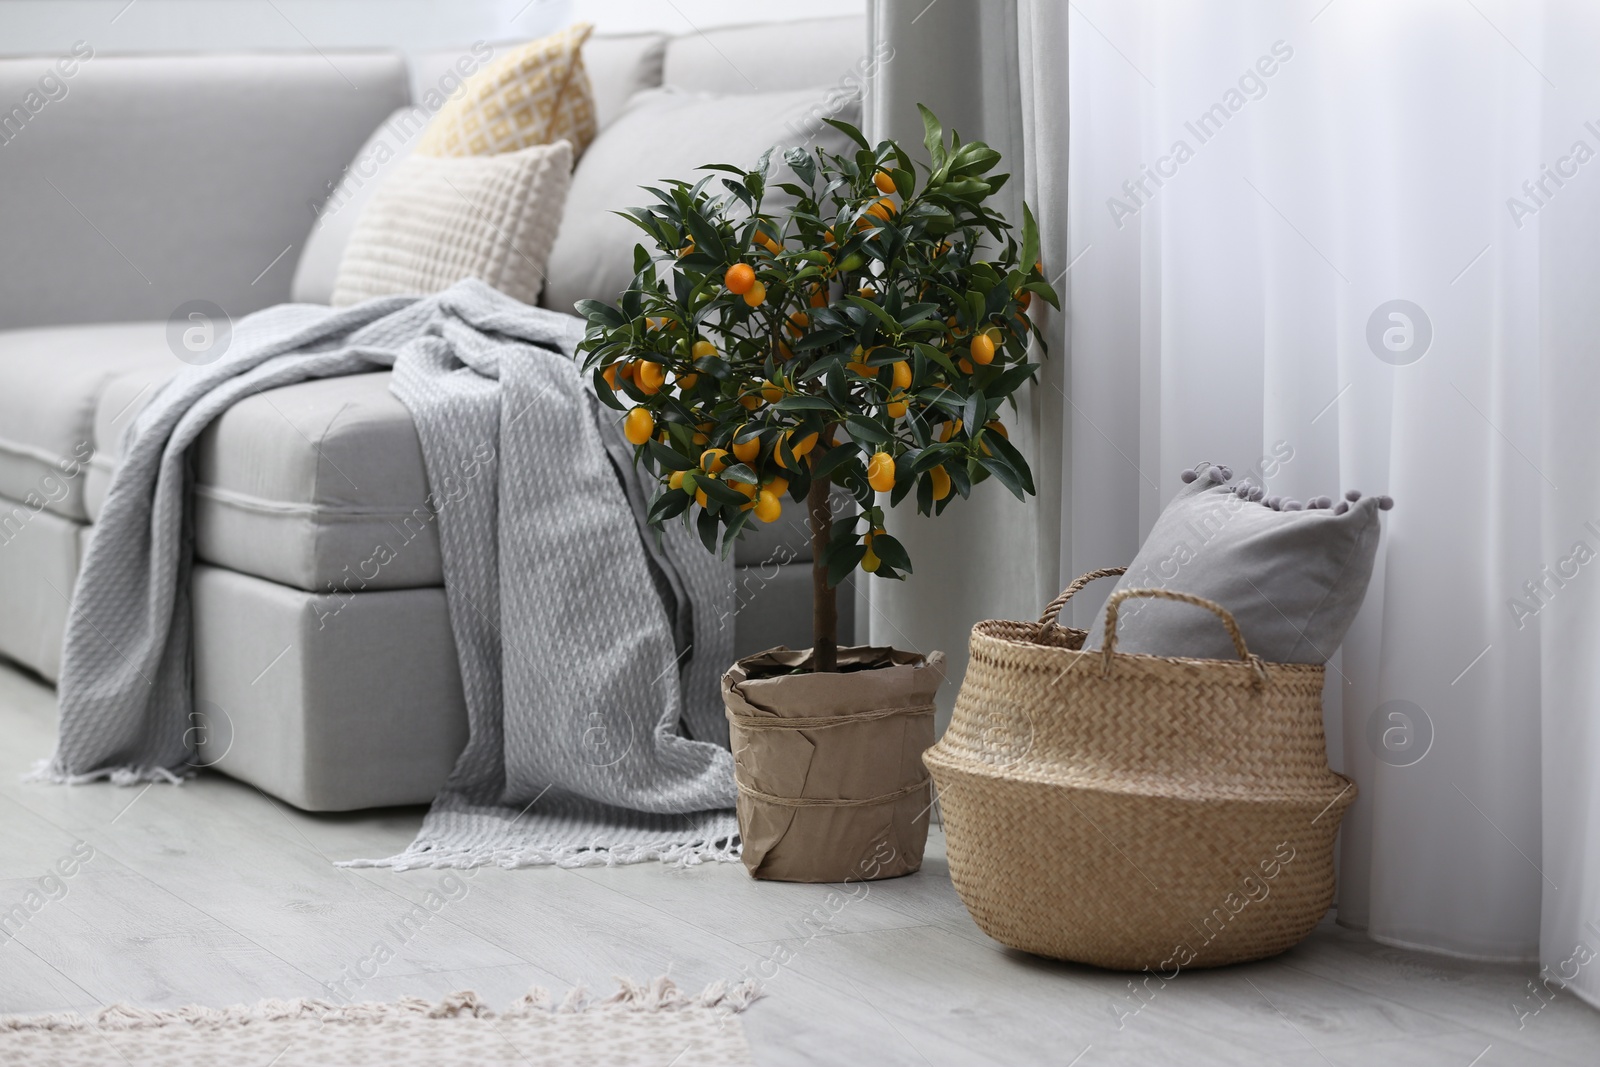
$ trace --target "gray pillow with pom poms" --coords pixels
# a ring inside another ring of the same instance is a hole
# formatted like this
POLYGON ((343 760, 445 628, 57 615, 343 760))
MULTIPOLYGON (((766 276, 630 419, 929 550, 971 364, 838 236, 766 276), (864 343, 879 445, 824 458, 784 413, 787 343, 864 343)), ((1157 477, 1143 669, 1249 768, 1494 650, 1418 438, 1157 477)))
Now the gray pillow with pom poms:
MULTIPOLYGON (((1305 502, 1266 495, 1262 488, 1245 482, 1230 485, 1232 470, 1206 463, 1184 472, 1185 485, 1167 506, 1115 590, 1154 587, 1199 596, 1219 604, 1233 614, 1251 652, 1270 662, 1323 663, 1338 649, 1362 602, 1370 579, 1379 538, 1379 511, 1393 507, 1391 498, 1348 492, 1341 502, 1320 496, 1305 502)), ((1164 600, 1131 598, 1119 606, 1117 651, 1175 657, 1234 659, 1238 656, 1222 623, 1205 609, 1164 600)), ((1101 648, 1106 610, 1103 603, 1084 647, 1101 648)))

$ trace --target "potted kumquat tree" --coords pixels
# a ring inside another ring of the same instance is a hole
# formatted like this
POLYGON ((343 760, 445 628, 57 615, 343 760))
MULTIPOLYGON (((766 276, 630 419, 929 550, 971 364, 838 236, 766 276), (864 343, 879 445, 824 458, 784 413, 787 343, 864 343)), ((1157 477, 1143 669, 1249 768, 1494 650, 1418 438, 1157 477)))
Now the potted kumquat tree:
POLYGON ((1029 346, 1044 340, 1026 314, 1034 296, 1060 306, 1039 265, 1037 228, 1026 206, 1020 240, 1006 219, 986 203, 1009 176, 992 173, 1001 155, 981 142, 962 143, 923 108, 929 165, 919 165, 893 140, 871 145, 853 125, 829 121, 858 145, 852 156, 792 147, 782 181, 769 151, 752 170, 714 163, 702 179, 647 190, 659 203, 628 212, 655 248, 635 247, 635 279, 615 306, 594 300, 576 305, 589 324, 581 349, 601 400, 619 410, 637 458, 662 484, 649 513, 651 523, 692 522, 708 550, 726 553, 752 522, 773 523, 787 505, 807 507, 813 562, 813 649, 775 650, 742 660, 723 678, 741 787, 739 809, 746 866, 759 877, 824 881, 908 873, 919 868, 927 827, 926 778, 919 755, 933 741, 932 696, 942 678, 942 655, 837 645, 837 585, 857 569, 894 580, 913 570, 905 547, 889 533, 886 508, 914 496, 918 513, 935 515, 990 477, 1021 498, 1034 491, 1029 465, 1009 440, 1000 411, 1036 373, 1029 346), (836 515, 834 485, 853 496, 856 509, 836 515), (783 211, 766 210, 770 191, 783 193, 783 211))

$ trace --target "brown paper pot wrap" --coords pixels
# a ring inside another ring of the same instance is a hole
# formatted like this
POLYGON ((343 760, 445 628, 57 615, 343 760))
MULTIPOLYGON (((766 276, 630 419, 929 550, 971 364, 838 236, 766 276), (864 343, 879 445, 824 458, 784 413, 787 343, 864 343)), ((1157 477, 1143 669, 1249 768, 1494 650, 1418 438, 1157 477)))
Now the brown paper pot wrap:
POLYGON ((838 649, 838 673, 792 673, 809 665, 810 651, 778 648, 739 660, 723 677, 722 687, 735 760, 743 860, 753 878, 801 882, 836 882, 894 877, 919 870, 928 830, 931 785, 920 756, 934 741, 934 696, 944 677, 944 654, 923 655, 891 648, 860 646, 838 649))
POLYGON ((1323 665, 1269 663, 1251 655, 1229 612, 1213 602, 1163 589, 1121 590, 1109 601, 1103 649, 1082 652, 1086 632, 1055 625, 1061 606, 1090 579, 1123 573, 1116 569, 1083 575, 1049 606, 1039 622, 984 621, 972 629, 969 663, 949 728, 924 758, 938 786, 952 882, 979 926, 998 941, 1033 953, 1119 969, 1148 969, 1169 980, 1177 971, 1246 961, 1280 953, 1310 934, 1334 896, 1333 847, 1341 816, 1355 798, 1355 785, 1328 768, 1322 724, 1323 665), (1116 652, 1115 629, 1119 605, 1128 598, 1172 599, 1215 614, 1239 654, 1234 661, 1172 658, 1116 652))

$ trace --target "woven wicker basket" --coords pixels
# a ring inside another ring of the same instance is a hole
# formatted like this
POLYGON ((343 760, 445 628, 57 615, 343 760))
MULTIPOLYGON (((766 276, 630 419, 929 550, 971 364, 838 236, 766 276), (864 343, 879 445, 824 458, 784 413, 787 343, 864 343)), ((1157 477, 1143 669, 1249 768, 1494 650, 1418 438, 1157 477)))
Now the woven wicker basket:
POLYGON ((1048 607, 1038 623, 985 621, 973 628, 967 670, 950 727, 924 758, 940 793, 952 880, 981 929, 1009 946, 1042 955, 1119 969, 1171 972, 1261 958, 1283 951, 1304 938, 1329 908, 1333 891, 1332 847, 1341 817, 1355 797, 1355 784, 1327 768, 1321 712, 1322 665, 1266 663, 1249 652, 1230 613, 1210 601, 1160 589, 1121 590, 1110 600, 1103 651, 1082 652, 1086 632, 1055 625, 1062 606, 1089 581, 1123 572, 1116 568, 1083 575, 1048 607), (1239 653, 1239 662, 1117 654, 1115 633, 1119 604, 1132 597, 1159 597, 1208 608, 1225 624, 1239 653))

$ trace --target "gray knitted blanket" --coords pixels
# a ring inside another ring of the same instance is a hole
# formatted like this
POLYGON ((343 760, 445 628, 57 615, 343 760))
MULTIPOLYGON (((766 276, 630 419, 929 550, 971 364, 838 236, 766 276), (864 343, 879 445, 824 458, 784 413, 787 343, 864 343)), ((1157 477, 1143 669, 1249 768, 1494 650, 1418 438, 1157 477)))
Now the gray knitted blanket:
POLYGON ((597 403, 572 357, 583 324, 570 316, 527 307, 474 280, 432 296, 383 298, 342 310, 287 304, 241 319, 223 361, 185 370, 136 418, 107 498, 73 600, 59 688, 61 716, 57 750, 39 776, 59 782, 177 780, 192 763, 189 577, 191 554, 186 527, 187 451, 210 422, 240 398, 302 380, 394 368, 392 387, 417 424, 438 519, 449 612, 469 715, 470 739, 412 846, 398 857, 352 862, 364 866, 582 865, 737 857, 733 772, 717 679, 731 656, 731 636, 718 622, 732 605, 731 570, 676 526, 657 541, 641 524, 646 495, 613 417, 597 403))

